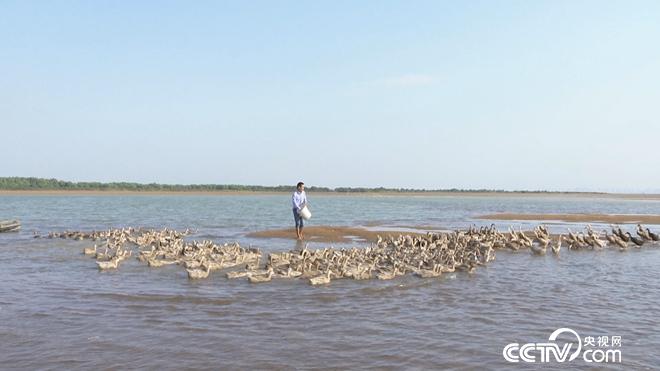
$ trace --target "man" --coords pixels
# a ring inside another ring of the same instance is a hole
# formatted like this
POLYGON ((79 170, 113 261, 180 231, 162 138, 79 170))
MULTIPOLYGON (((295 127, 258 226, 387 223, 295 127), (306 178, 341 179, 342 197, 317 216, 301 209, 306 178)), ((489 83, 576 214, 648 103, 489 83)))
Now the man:
POLYGON ((303 235, 303 219, 300 215, 300 211, 304 208, 307 202, 306 195, 304 189, 304 182, 299 182, 296 187, 296 191, 294 192, 292 197, 293 211, 296 228, 296 234, 298 240, 302 240, 304 236, 303 235))

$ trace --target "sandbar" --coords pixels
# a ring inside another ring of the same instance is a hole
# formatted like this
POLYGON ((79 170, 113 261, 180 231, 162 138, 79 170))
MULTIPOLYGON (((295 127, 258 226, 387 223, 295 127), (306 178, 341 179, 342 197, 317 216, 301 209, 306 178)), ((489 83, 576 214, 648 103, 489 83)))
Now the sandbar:
MULTIPOLYGON (((313 242, 336 243, 342 243, 376 241, 378 235, 384 238, 391 235, 396 237, 400 234, 418 235, 421 233, 415 233, 395 231, 379 231, 356 227, 334 226, 312 226, 304 228, 305 241, 313 242)), ((295 228, 290 228, 259 231, 248 233, 246 237, 259 238, 271 238, 296 239, 295 228)))
POLYGON ((478 219, 496 220, 541 221, 558 221, 567 222, 598 223, 627 224, 635 224, 639 223, 646 224, 660 224, 660 215, 646 214, 544 214, 510 213, 500 213, 496 214, 492 214, 477 216, 478 219))

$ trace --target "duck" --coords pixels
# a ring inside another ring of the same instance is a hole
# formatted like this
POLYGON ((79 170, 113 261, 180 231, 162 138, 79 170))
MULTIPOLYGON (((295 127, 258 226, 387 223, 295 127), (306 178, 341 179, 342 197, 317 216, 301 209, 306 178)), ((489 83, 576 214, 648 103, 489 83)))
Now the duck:
POLYGON ((605 245, 604 241, 600 240, 595 234, 592 234, 586 237, 585 238, 585 242, 595 249, 602 249, 605 245))
POLYGON ((247 271, 231 271, 226 273, 226 277, 229 279, 233 279, 245 277, 251 275, 251 272, 247 271))
POLYGON ((644 244, 644 240, 633 236, 629 233, 631 232, 626 232, 627 237, 637 246, 635 247, 640 247, 644 244))
POLYGON ((510 241, 506 241, 505 243, 505 247, 515 251, 517 251, 520 249, 520 245, 518 241, 516 240, 512 240, 510 241))
POLYGON ((98 266, 99 270, 103 270, 116 269, 118 268, 118 264, 121 258, 117 257, 113 257, 113 258, 107 261, 98 261, 96 262, 98 266))
POLYGON ((86 255, 95 255, 97 252, 97 246, 95 243, 94 246, 90 248, 84 248, 83 250, 83 254, 86 255))
POLYGON ((484 263, 488 263, 493 261, 495 260, 495 256, 494 249, 492 245, 490 245, 486 250, 483 256, 483 261, 484 263))
POLYGON ((248 276, 248 279, 250 283, 261 283, 271 281, 273 274, 273 269, 269 268, 266 274, 261 274, 255 275, 257 274, 252 274, 248 276))
POLYGON ((616 235, 611 235, 605 230, 604 232, 606 239, 607 240, 609 244, 616 244, 616 235))
POLYGON ((125 250, 123 251, 116 256, 118 256, 120 261, 122 261, 132 256, 132 251, 128 250, 125 250))
POLYGON ((291 263, 292 254, 290 253, 285 252, 283 253, 271 253, 269 256, 268 262, 270 262, 272 266, 277 266, 289 264, 291 263))
POLYGON ((536 238, 536 239, 540 244, 545 246, 546 247, 550 244, 551 240, 549 236, 540 236, 536 238))
POLYGON ((532 232, 537 239, 547 239, 549 236, 543 228, 539 225, 540 226, 535 227, 532 232))
POLYGON ((207 263, 209 267, 212 271, 219 270, 226 268, 226 266, 224 263, 224 258, 221 258, 219 262, 217 261, 210 261, 207 263))
POLYGON ((620 250, 623 251, 627 249, 628 247, 628 243, 622 239, 617 235, 613 235, 611 236, 614 241, 615 244, 619 246, 620 250))
POLYGON ((177 264, 180 260, 170 259, 163 259, 147 258, 147 263, 149 267, 161 267, 167 265, 177 264))
POLYGON ((362 270, 362 263, 358 262, 357 266, 353 266, 348 268, 346 266, 348 263, 348 259, 343 265, 343 269, 341 269, 345 272, 343 273, 344 277, 350 278, 354 276, 354 275, 358 275, 362 270))
POLYGON ((439 264, 434 264, 433 268, 431 269, 418 269, 413 273, 418 276, 422 278, 431 278, 441 276, 442 272, 439 268, 439 264))
POLYGON ((467 260, 469 261, 466 261, 462 264, 456 267, 461 271, 465 271, 468 273, 472 273, 475 271, 476 267, 476 264, 471 260, 467 260))
POLYGON ((95 256, 97 260, 107 260, 111 258, 109 254, 107 244, 105 250, 103 253, 97 251, 95 256))
POLYGON ((201 267, 204 263, 204 261, 202 260, 193 259, 191 260, 184 260, 183 263, 184 268, 189 269, 197 269, 201 267))
POLYGON ((210 272, 210 266, 205 262, 198 268, 190 269, 186 269, 188 276, 189 279, 203 279, 208 277, 210 272))
POLYGON ((287 269, 288 270, 284 273, 280 274, 280 277, 285 278, 296 278, 301 276, 302 274, 302 272, 294 270, 293 269, 293 268, 289 266, 287 269))
POLYGON ((381 280, 387 280, 395 278, 397 275, 397 270, 398 268, 396 263, 394 263, 392 271, 383 271, 377 274, 377 278, 381 280))
POLYGON ((149 258, 153 258, 155 256, 156 252, 155 253, 155 249, 152 245, 152 249, 151 250, 147 250, 141 251, 139 253, 138 260, 142 262, 146 262, 149 258))
POLYGON ((310 284, 313 285, 319 285, 326 284, 330 283, 332 271, 331 270, 327 270, 325 274, 314 277, 309 279, 310 284))
POLYGON ((317 268, 317 264, 310 261, 305 261, 303 260, 300 266, 301 276, 303 278, 310 278, 315 276, 319 274, 320 273, 318 269, 317 268))
POLYGON ((532 244, 533 243, 532 239, 526 236, 521 227, 519 227, 518 236, 521 241, 522 239, 523 244, 528 246, 532 244))
POLYGON ((636 233, 644 240, 651 241, 653 240, 651 236, 649 234, 641 225, 642 224, 638 224, 636 233))
POLYGON ((255 270, 259 267, 260 263, 260 255, 258 255, 253 261, 247 264, 245 268, 248 270, 255 270))
POLYGON ((563 236, 564 235, 560 235, 557 240, 556 244, 552 244, 551 247, 553 254, 558 256, 560 253, 563 236))
POLYGON ((448 265, 440 265, 439 269, 441 273, 451 273, 455 272, 456 268, 456 264, 454 261, 452 264, 448 265))
POLYGON ((538 245, 532 245, 530 248, 532 254, 541 256, 546 254, 547 250, 547 244, 543 245, 536 246, 538 245))
POLYGON ((352 278, 356 280, 366 280, 371 279, 372 275, 371 274, 372 266, 368 266, 363 269, 354 273, 353 272, 352 278))
POLYGON ((651 235, 650 237, 644 228, 641 224, 637 224, 637 229, 634 231, 638 233, 636 234, 643 239, 649 241, 651 240, 651 235))

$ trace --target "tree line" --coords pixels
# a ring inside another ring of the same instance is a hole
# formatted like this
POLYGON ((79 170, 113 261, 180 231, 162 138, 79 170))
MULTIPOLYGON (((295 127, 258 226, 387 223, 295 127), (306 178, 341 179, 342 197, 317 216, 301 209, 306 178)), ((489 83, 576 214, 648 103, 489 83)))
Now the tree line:
MULTIPOLYGON (((75 182, 52 179, 29 177, 0 177, 0 190, 82 190, 105 191, 168 191, 176 192, 197 191, 201 192, 208 191, 234 191, 257 192, 289 192, 296 186, 290 185, 267 186, 255 185, 221 184, 170 184, 123 182, 75 182)), ((332 188, 316 186, 310 186, 305 188, 312 192, 345 193, 388 193, 453 192, 509 192, 504 190, 480 189, 436 189, 432 190, 407 188, 391 188, 379 187, 375 188, 357 187, 342 187, 332 188)), ((526 193, 551 193, 547 191, 514 191, 526 193)))

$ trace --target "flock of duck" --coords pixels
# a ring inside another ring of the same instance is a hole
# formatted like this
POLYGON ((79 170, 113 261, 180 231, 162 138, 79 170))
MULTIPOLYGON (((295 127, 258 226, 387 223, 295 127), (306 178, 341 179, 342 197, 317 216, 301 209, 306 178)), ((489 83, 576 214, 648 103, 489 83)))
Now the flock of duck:
POLYGON ((569 250, 586 249, 600 250, 612 245, 624 251, 633 246, 639 248, 646 243, 656 243, 660 240, 659 235, 637 224, 636 237, 616 226, 612 226, 611 234, 607 231, 598 234, 589 224, 583 232, 574 233, 569 229, 566 235, 552 236, 544 225, 537 226, 530 232, 509 228, 507 232, 501 232, 492 226, 444 233, 428 233, 424 235, 406 235, 379 237, 376 242, 365 248, 329 248, 310 250, 306 246, 300 250, 270 253, 261 266, 262 254, 258 249, 241 247, 238 243, 226 243, 219 245, 211 241, 185 241, 192 230, 178 231, 170 229, 150 230, 132 228, 112 229, 107 231, 50 233, 47 238, 57 238, 102 241, 83 249, 83 254, 95 257, 99 270, 117 269, 121 263, 135 253, 138 260, 154 268, 176 264, 185 268, 190 279, 200 279, 208 277, 210 272, 239 267, 225 272, 228 279, 244 278, 253 283, 267 282, 273 279, 288 279, 299 278, 308 279, 311 285, 327 284, 333 279, 351 278, 356 280, 377 279, 386 280, 411 273, 423 278, 440 276, 444 273, 459 271, 473 272, 477 267, 495 260, 495 251, 504 249, 515 250, 528 249, 534 255, 545 255, 549 247, 553 254, 559 255, 564 244, 569 250))

